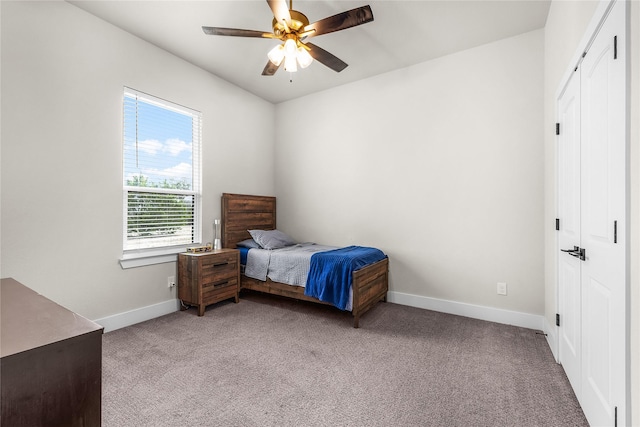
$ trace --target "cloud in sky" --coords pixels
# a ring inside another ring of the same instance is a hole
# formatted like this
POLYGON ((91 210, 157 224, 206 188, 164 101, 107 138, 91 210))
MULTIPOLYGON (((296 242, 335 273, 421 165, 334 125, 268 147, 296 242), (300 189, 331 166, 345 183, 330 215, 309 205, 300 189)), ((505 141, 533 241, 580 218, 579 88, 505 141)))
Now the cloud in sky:
POLYGON ((163 176, 168 178, 179 179, 185 178, 190 180, 192 172, 192 166, 188 163, 182 162, 177 165, 163 170, 153 171, 153 173, 158 175, 163 176))
POLYGON ((173 156, 178 156, 181 152, 186 151, 191 152, 191 144, 179 139, 175 138, 166 140, 163 147, 163 151, 168 153, 173 156))
POLYGON ((155 155, 163 149, 163 145, 160 141, 156 140, 145 140, 141 141, 138 141, 138 150, 146 153, 151 155, 155 155))
POLYGON ((192 143, 178 138, 172 138, 161 141, 151 138, 137 142, 137 152, 134 144, 125 144, 125 183, 132 180, 134 176, 143 176, 147 178, 149 184, 161 184, 166 180, 170 182, 176 182, 183 181, 191 185, 193 184, 192 169, 192 143))
MULTIPOLYGON (((138 142, 137 148, 139 152, 143 152, 153 156, 159 153, 166 153, 173 157, 180 155, 183 152, 191 153, 192 149, 192 144, 177 138, 167 139, 164 143, 154 139, 150 139, 139 141, 138 142)), ((131 150, 136 150, 135 141, 124 148, 128 151, 131 150)))

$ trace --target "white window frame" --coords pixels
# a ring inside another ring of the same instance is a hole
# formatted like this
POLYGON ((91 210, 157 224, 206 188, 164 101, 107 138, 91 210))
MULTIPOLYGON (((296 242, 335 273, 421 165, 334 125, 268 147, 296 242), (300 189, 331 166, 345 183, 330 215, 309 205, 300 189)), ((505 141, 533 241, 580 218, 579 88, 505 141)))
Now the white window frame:
POLYGON ((123 179, 123 254, 120 260, 120 264, 123 269, 169 262, 175 262, 177 258, 176 253, 185 252, 187 247, 200 245, 202 241, 202 169, 201 165, 202 127, 202 114, 197 111, 147 94, 136 90, 125 87, 122 104, 124 109, 125 98, 129 96, 150 104, 193 117, 197 122, 194 126, 192 146, 192 189, 188 190, 136 187, 127 186, 124 180, 124 136, 125 129, 123 112, 122 134, 123 138, 123 158, 121 179, 123 179), (149 248, 133 249, 126 249, 128 222, 128 191, 157 193, 180 194, 192 195, 194 202, 193 235, 193 242, 186 244, 180 244, 149 248))

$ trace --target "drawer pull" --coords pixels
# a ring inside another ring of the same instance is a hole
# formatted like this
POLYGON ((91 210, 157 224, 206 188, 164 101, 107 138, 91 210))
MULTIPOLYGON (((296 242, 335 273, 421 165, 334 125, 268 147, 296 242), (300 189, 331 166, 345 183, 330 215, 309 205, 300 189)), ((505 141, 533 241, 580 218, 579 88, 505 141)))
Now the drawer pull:
POLYGON ((230 263, 228 262, 224 262, 222 263, 217 263, 213 264, 213 267, 218 267, 222 266, 227 265, 230 263))
POLYGON ((229 282, 227 281, 223 281, 225 282, 222 282, 214 284, 214 288, 224 286, 228 284, 229 282))

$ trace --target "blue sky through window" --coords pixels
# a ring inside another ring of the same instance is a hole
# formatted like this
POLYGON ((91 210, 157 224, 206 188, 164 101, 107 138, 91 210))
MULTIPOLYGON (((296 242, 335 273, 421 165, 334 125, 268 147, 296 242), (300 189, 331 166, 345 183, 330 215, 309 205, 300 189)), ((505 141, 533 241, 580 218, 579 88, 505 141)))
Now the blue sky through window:
POLYGON ((161 187, 165 181, 170 184, 181 183, 187 184, 189 189, 193 188, 192 148, 193 130, 193 116, 151 103, 126 95, 124 113, 124 178, 125 184, 136 176, 144 176, 151 187, 157 185, 161 187))

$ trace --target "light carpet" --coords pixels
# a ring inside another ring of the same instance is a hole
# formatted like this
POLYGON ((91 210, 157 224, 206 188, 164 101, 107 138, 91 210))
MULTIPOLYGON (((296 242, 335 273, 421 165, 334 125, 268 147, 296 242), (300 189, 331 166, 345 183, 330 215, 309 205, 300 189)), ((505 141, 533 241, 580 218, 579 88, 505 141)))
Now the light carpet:
POLYGON ((103 338, 103 426, 493 426, 589 426, 561 367, 556 364, 544 337, 531 330, 389 303, 379 303, 361 318, 359 329, 353 329, 351 315, 331 307, 254 293, 243 294, 239 304, 224 302, 208 307, 203 317, 197 317, 195 309, 175 313, 105 334, 103 338))

